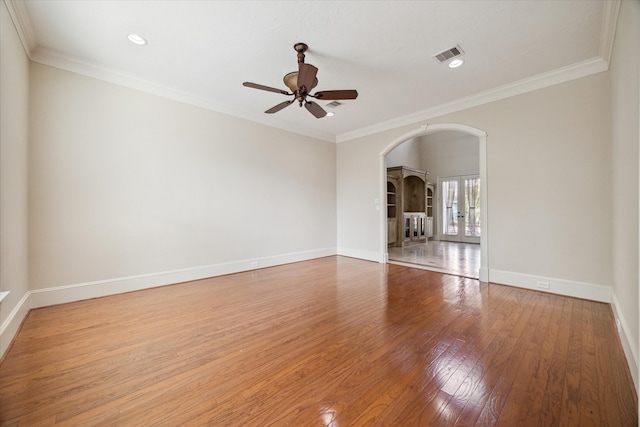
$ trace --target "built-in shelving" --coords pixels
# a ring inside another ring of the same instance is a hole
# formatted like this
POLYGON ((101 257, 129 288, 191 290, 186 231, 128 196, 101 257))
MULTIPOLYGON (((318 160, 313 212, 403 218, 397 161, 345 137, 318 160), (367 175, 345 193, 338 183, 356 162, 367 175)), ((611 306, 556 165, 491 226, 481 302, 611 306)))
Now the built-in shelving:
POLYGON ((427 208, 430 207, 433 211, 433 187, 431 187, 430 199, 428 199, 427 186, 427 172, 402 166, 387 168, 387 190, 388 246, 403 246, 409 244, 427 242, 428 232, 427 208))
POLYGON ((396 218, 396 188, 391 182, 387 182, 387 218, 396 218))

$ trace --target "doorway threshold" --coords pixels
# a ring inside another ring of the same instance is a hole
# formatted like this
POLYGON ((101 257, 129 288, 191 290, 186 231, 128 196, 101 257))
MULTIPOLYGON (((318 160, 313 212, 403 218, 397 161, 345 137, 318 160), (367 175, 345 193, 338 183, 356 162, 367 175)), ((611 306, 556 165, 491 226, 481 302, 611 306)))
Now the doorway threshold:
POLYGON ((474 276, 474 275, 468 273, 464 274, 458 272, 432 266, 412 263, 394 260, 389 259, 388 264, 392 264, 399 265, 407 267, 419 269, 436 272, 444 274, 450 275, 472 279, 479 280, 479 274, 474 276))
POLYGON ((480 245, 478 244, 438 241, 430 241, 424 244, 419 244, 400 247, 392 247, 388 248, 388 262, 401 265, 463 277, 475 279, 479 279, 480 264, 480 245))

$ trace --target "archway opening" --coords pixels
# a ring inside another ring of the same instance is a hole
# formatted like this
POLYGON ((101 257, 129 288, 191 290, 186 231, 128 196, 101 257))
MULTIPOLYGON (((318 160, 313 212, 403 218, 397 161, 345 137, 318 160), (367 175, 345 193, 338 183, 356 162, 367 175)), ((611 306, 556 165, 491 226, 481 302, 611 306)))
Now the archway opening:
MULTIPOLYGON (((487 282, 489 269, 488 248, 490 232, 489 227, 489 210, 487 202, 487 198, 489 183, 487 179, 487 134, 482 130, 466 125, 454 123, 444 123, 442 124, 426 125, 402 135, 391 142, 380 153, 379 158, 380 200, 387 200, 388 187, 387 178, 387 155, 395 148, 409 140, 438 132, 447 131, 461 132, 477 139, 478 147, 478 167, 480 180, 482 184, 480 188, 480 216, 482 220, 482 233, 480 237, 480 264, 478 275, 480 281, 487 282)), ((379 227, 380 235, 380 257, 385 263, 389 261, 388 244, 388 209, 380 209, 379 227)))

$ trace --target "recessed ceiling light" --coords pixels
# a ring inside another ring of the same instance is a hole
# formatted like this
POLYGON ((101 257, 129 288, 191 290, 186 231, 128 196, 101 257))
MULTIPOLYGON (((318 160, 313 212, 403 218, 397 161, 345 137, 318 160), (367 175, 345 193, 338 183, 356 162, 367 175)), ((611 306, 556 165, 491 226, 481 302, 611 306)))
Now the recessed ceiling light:
POLYGON ((146 45, 147 43, 147 41, 142 37, 136 34, 129 34, 128 37, 129 41, 137 45, 146 45))
POLYGON ((333 117, 335 114, 332 112, 327 112, 326 116, 329 117, 333 117))
POLYGON ((464 62, 464 60, 460 59, 455 59, 448 63, 449 68, 456 68, 461 66, 464 62))

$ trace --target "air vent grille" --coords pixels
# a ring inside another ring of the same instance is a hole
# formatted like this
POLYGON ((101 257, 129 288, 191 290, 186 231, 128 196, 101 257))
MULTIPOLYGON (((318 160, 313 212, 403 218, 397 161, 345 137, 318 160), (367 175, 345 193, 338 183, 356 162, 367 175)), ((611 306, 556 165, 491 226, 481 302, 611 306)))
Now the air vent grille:
POLYGON ((454 57, 462 55, 464 53, 460 47, 461 46, 456 46, 437 54, 432 57, 434 58, 440 62, 444 62, 449 60, 454 57))
POLYGON ((333 101, 325 105, 328 107, 335 108, 341 105, 343 105, 344 104, 337 101, 333 101))

